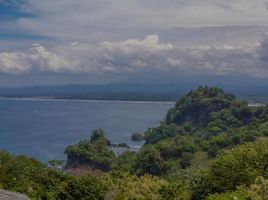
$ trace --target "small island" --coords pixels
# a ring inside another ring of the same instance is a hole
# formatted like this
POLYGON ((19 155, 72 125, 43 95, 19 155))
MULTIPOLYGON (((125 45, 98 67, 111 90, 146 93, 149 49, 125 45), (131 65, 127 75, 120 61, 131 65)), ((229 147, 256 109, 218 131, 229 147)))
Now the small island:
POLYGON ((134 141, 143 141, 144 139, 144 138, 143 134, 137 133, 133 133, 131 137, 131 140, 134 141))

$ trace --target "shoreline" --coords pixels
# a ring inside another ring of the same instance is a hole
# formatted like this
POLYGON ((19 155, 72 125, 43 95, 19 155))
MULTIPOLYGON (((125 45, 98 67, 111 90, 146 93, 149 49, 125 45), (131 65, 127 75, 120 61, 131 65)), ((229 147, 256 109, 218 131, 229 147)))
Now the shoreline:
MULTIPOLYGON (((149 100, 151 101, 141 100, 112 100, 92 99, 81 99, 77 98, 77 99, 73 98, 69 98, 49 97, 43 96, 37 97, 39 96, 33 97, 1 97, 0 95, 0 100, 4 100, 23 101, 45 101, 64 102, 79 102, 98 103, 122 103, 141 104, 168 104, 173 105, 177 102, 175 101, 157 101, 149 100)), ((241 97, 239 98, 244 99, 247 101, 249 106, 252 107, 264 106, 268 103, 264 103, 260 101, 257 101, 255 100, 260 98, 267 99, 268 99, 268 97, 241 97), (251 102, 245 99, 254 99, 255 101, 251 102)))
POLYGON ((132 100, 101 100, 81 99, 77 99, 59 98, 55 98, 37 97, 0 97, 0 100, 6 100, 23 101, 60 101, 64 102, 65 101, 82 102, 100 103, 138 103, 147 104, 145 103, 152 104, 152 103, 159 104, 172 104, 172 105, 176 102, 174 101, 142 101, 136 100, 138 101, 132 100))

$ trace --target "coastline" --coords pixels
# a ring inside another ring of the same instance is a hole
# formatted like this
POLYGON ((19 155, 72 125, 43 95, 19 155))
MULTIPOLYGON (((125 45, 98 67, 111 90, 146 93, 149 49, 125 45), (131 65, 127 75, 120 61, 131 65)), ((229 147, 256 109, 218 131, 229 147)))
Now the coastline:
MULTIPOLYGON (((96 103, 121 103, 140 104, 164 104, 173 105, 177 102, 175 101, 164 101, 166 100, 161 101, 157 101, 149 100, 151 101, 141 100, 112 100, 106 99, 108 100, 100 99, 87 99, 71 98, 51 97, 42 96, 30 97, 1 97, 0 95, 0 100, 4 100, 23 101, 43 101, 62 102, 69 102, 96 103)), ((265 106, 268 102, 267 103, 260 100, 261 101, 256 101, 256 99, 268 99, 268 97, 243 97, 241 98, 245 100, 249 103, 247 104, 251 107, 254 107, 265 106)))
POLYGON ((146 104, 146 103, 150 104, 154 103, 155 104, 172 104, 172 105, 176 102, 170 101, 150 101, 128 100, 101 100, 95 99, 97 100, 85 99, 78 99, 64 98, 60 98, 54 97, 56 98, 46 97, 0 97, 0 100, 5 100, 24 101, 62 101, 83 102, 102 103, 131 103, 140 104, 138 103, 146 104))

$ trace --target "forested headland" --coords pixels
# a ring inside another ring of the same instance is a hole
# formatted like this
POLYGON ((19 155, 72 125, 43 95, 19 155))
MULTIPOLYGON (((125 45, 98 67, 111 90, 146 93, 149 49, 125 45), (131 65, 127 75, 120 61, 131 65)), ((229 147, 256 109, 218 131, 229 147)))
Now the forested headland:
POLYGON ((33 158, 12 155, 5 151, 0 151, 0 188, 6 189, 27 194, 31 199, 113 199, 117 200, 130 199, 156 199, 200 200, 204 199, 213 200, 231 200, 268 199, 268 106, 250 107, 246 101, 239 100, 232 94, 226 93, 219 88, 212 88, 205 86, 200 86, 181 97, 167 113, 165 118, 158 127, 148 129, 141 137, 146 142, 139 151, 127 150, 117 156, 112 149, 112 144, 105 136, 105 132, 101 129, 93 130, 90 136, 79 143, 68 146, 65 151, 67 158, 66 164, 61 161, 53 160, 47 163, 42 163, 33 158))

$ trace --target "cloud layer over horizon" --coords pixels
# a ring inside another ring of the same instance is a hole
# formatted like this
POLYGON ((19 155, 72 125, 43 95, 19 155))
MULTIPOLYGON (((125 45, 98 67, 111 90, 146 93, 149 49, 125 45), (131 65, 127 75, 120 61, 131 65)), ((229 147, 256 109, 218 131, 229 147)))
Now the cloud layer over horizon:
POLYGON ((54 74, 77 77, 86 75, 93 83, 95 79, 106 79, 115 80, 127 77, 136 73, 154 73, 201 74, 224 75, 238 74, 264 78, 268 77, 268 18, 267 0, 237 0, 233 1, 207 0, 203 1, 193 0, 169 0, 165 1, 157 0, 96 0, 88 1, 76 0, 41 1, 31 0, 0 0, 0 4, 5 8, 0 16, 0 75, 6 79, 22 76, 41 76, 48 77, 54 74))
POLYGON ((63 46, 49 49, 42 45, 36 44, 26 49, 0 53, 0 72, 10 74, 14 74, 27 73, 33 71, 41 71, 58 73, 72 73, 76 74, 93 73, 101 72, 106 73, 124 74, 126 73, 158 71, 162 72, 169 71, 185 72, 189 74, 193 73, 226 74, 234 72, 248 73, 254 76, 268 77, 268 70, 267 66, 268 56, 268 40, 265 40, 260 43, 253 44, 248 48, 244 46, 238 46, 225 45, 219 46, 202 45, 198 47, 184 49, 169 43, 160 43, 158 35, 150 35, 142 39, 130 39, 125 41, 113 42, 105 41, 96 45, 73 43, 67 46, 63 46))

